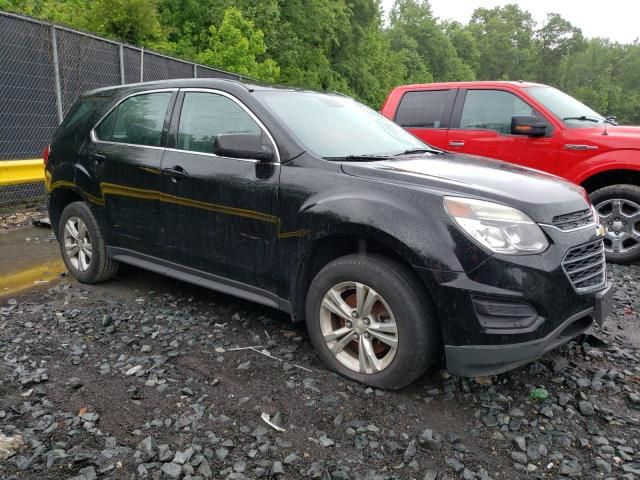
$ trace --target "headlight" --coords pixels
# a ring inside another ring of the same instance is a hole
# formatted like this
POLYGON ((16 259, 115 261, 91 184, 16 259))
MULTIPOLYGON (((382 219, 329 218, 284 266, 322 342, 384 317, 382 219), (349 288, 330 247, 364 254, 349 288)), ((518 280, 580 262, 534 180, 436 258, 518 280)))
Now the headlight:
POLYGON ((518 210, 504 205, 479 200, 455 197, 444 197, 444 205, 447 212, 460 228, 479 244, 492 252, 504 254, 533 254, 543 252, 549 245, 547 239, 539 226, 526 215, 518 210))

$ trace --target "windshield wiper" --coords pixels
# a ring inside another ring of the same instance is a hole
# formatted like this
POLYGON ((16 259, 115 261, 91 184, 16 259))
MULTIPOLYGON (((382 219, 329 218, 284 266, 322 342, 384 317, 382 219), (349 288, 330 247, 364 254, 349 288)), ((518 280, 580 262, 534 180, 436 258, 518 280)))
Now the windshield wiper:
POLYGON ((322 157, 326 160, 333 161, 351 161, 355 162, 378 161, 382 160, 389 159, 389 155, 371 154, 362 154, 360 155, 353 155, 330 157, 322 157))
POLYGON ((415 154, 422 153, 428 153, 441 154, 444 152, 443 151, 433 148, 414 148, 412 149, 408 149, 403 152, 393 155, 396 156, 415 154))
POLYGON ((599 123, 605 119, 594 117, 593 117, 582 115, 583 116, 566 117, 562 118, 563 121, 570 120, 576 120, 587 121, 597 123, 599 123))

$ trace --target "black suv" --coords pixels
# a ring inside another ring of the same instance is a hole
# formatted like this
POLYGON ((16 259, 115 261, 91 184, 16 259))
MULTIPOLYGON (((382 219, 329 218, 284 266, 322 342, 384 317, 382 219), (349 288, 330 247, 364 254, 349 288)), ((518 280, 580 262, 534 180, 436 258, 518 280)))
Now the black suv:
POLYGON ((502 162, 447 153, 430 147, 372 110, 342 95, 242 84, 235 81, 194 79, 156 82, 101 89, 84 94, 68 114, 45 153, 49 212, 68 270, 81 282, 96 283, 113 277, 121 261, 289 312, 294 321, 305 320, 318 355, 333 369, 351 379, 382 388, 399 388, 419 377, 444 349, 448 371, 461 375, 483 375, 501 372, 537 357, 606 319, 611 301, 604 258, 602 232, 584 190, 557 177, 502 162))

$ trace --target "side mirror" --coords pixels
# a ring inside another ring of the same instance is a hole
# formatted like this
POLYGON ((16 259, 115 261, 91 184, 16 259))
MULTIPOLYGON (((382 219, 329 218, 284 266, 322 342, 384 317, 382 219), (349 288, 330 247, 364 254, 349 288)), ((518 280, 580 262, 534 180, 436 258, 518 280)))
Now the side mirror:
POLYGON ((262 161, 271 161, 274 157, 274 150, 269 146, 263 144, 261 135, 257 135, 246 133, 230 133, 228 134, 220 134, 215 137, 213 148, 213 153, 219 156, 247 159, 254 159, 262 161))
POLYGON ((511 134, 517 135, 536 136, 545 136, 547 125, 537 117, 533 116, 513 116, 511 122, 511 134))

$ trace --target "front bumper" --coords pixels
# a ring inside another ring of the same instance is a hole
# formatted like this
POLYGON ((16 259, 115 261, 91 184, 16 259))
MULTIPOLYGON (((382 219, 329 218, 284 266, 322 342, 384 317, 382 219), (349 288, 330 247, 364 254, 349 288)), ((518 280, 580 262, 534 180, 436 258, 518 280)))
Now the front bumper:
POLYGON ((493 375, 507 371, 527 363, 540 357, 547 352, 567 342, 588 330, 593 323, 594 307, 572 316, 564 322, 547 336, 539 339, 514 344, 496 345, 469 345, 463 346, 445 345, 447 369, 451 374, 470 377, 493 375))
POLYGON ((448 372, 463 376, 491 375, 506 371, 540 357, 545 353, 588 330, 595 321, 601 324, 609 313, 611 301, 611 286, 607 284, 596 286, 588 291, 576 288, 563 266, 565 255, 577 247, 600 240, 594 229, 584 229, 570 234, 557 231, 546 232, 551 239, 551 247, 541 255, 515 256, 493 255, 471 272, 439 272, 422 270, 418 272, 432 292, 441 327, 448 372))

